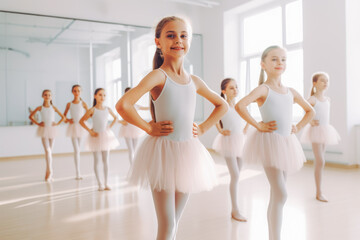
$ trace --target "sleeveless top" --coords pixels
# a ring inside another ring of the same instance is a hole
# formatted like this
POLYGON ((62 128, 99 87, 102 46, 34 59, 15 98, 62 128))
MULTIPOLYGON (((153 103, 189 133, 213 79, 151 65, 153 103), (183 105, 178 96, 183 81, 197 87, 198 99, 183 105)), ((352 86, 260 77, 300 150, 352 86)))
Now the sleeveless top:
POLYGON ((314 107, 314 109, 316 113, 314 120, 318 120, 319 121, 319 125, 327 125, 329 124, 330 112, 330 104, 329 100, 322 101, 318 100, 315 96, 316 101, 314 107))
POLYGON ((231 132, 230 134, 238 133, 242 133, 243 131, 244 126, 243 125, 243 120, 233 107, 229 107, 228 111, 226 113, 222 118, 221 120, 223 127, 224 130, 230 130, 231 132))
POLYGON ((268 95, 263 105, 259 109, 261 114, 262 120, 265 123, 272 121, 276 121, 277 130, 273 131, 274 132, 284 136, 290 136, 292 127, 293 109, 293 96, 290 90, 285 94, 278 93, 270 88, 268 85, 264 84, 268 89, 268 95))
POLYGON ((79 121, 84 114, 85 113, 85 109, 83 108, 82 101, 78 102, 80 103, 75 104, 71 102, 69 111, 70 109, 71 118, 73 119, 74 123, 79 123, 79 121))
POLYGON ((102 110, 100 110, 96 108, 94 108, 94 112, 92 118, 93 126, 93 130, 98 133, 105 131, 106 131, 107 127, 109 112, 108 107, 106 107, 102 110))
POLYGON ((53 107, 54 106, 46 107, 42 106, 40 113, 41 115, 41 119, 43 123, 44 121, 44 126, 52 126, 52 124, 55 120, 55 111, 53 107))
POLYGON ((152 100, 154 107, 155 118, 157 122, 164 121, 172 121, 174 131, 168 135, 162 137, 175 141, 185 141, 191 139, 193 136, 192 132, 193 122, 195 114, 196 98, 196 89, 190 75, 189 83, 185 84, 180 84, 175 82, 167 75, 165 71, 159 68, 166 76, 165 84, 160 94, 156 100, 152 100))

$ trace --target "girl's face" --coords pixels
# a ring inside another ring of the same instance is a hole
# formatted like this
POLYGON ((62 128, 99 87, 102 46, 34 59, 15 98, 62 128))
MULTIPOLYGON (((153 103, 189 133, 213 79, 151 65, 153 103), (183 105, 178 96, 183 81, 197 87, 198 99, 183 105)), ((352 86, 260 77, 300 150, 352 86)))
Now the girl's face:
POLYGON ((316 91, 322 91, 327 89, 329 85, 329 81, 327 77, 324 75, 320 75, 315 83, 314 81, 313 83, 314 87, 318 90, 316 91))
POLYGON ((81 93, 81 88, 79 87, 74 87, 72 91, 72 92, 75 98, 76 97, 80 97, 81 93))
POLYGON ((175 20, 167 23, 163 28, 160 35, 160 38, 155 38, 155 42, 157 47, 161 49, 164 57, 167 56, 177 58, 185 56, 188 51, 190 47, 190 42, 191 38, 190 34, 190 30, 188 26, 185 22, 179 20, 175 20))
POLYGON ((50 91, 47 91, 43 93, 42 97, 44 100, 45 101, 51 101, 52 99, 52 95, 50 91))
POLYGON ((104 90, 99 90, 94 97, 96 99, 97 103, 103 103, 105 100, 106 95, 104 90))
POLYGON ((269 77, 269 75, 274 76, 278 76, 282 74, 286 69, 286 52, 285 50, 281 48, 277 48, 270 51, 265 58, 261 63, 262 70, 263 68, 269 77))
POLYGON ((234 99, 238 94, 238 88, 236 83, 233 79, 231 82, 230 80, 226 86, 225 90, 222 90, 223 94, 225 94, 228 100, 229 99, 234 99))

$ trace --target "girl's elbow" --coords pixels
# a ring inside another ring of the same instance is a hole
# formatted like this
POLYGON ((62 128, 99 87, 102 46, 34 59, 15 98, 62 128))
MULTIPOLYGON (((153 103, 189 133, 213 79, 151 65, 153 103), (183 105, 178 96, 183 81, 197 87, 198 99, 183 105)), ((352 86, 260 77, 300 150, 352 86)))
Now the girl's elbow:
POLYGON ((117 112, 121 115, 122 115, 125 110, 125 104, 123 100, 121 98, 116 104, 116 105, 115 107, 117 112))

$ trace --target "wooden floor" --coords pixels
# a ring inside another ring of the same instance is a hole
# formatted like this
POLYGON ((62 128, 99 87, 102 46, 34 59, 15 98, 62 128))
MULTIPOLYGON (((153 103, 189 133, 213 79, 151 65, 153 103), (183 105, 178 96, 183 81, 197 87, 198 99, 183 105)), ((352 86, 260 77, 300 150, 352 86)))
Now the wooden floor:
MULTIPOLYGON (((126 151, 111 153, 111 184, 114 190, 107 192, 98 192, 92 168, 92 154, 82 154, 82 171, 85 179, 78 181, 74 180, 74 169, 71 155, 54 156, 55 181, 51 183, 43 182, 44 168, 44 160, 40 158, 1 160, 0 165, 0 240, 7 240, 58 240, 72 239, 77 240, 110 240, 114 239, 129 240, 138 239, 142 240, 155 239, 157 226, 155 213, 150 192, 146 190, 141 191, 128 185, 124 178, 129 167, 126 151)), ((349 170, 330 168, 325 168, 324 185, 324 192, 329 199, 330 203, 320 203, 314 199, 314 189, 312 167, 307 165, 300 172, 288 177, 288 199, 285 205, 282 236, 284 240, 360 240, 360 169, 349 170)), ((186 208, 179 227, 177 240, 231 240, 235 239, 248 240, 267 240, 267 227, 266 214, 269 192, 269 187, 265 176, 261 171, 243 170, 240 186, 240 205, 244 215, 250 220, 246 223, 241 223, 230 220, 230 201, 228 191, 229 176, 225 163, 219 155, 213 154, 221 184, 212 191, 192 195, 186 208)))

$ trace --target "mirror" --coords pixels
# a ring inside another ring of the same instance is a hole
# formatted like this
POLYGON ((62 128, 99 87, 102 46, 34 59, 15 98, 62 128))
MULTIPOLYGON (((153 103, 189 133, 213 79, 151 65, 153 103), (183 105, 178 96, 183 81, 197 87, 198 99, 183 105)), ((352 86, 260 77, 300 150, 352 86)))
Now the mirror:
MULTIPOLYGON (((67 102, 71 101, 73 97, 71 90, 72 85, 79 83, 82 87, 82 98, 88 105, 92 107, 93 93, 97 87, 104 87, 107 92, 107 105, 113 108, 118 99, 122 96, 125 88, 137 85, 144 76, 152 70, 152 60, 155 50, 153 29, 146 27, 55 17, 7 12, 0 12, 0 126, 14 126, 31 124, 28 119, 29 111, 42 104, 41 94, 44 89, 50 89, 53 94, 53 104, 63 112, 67 102)), ((202 35, 194 34, 191 49, 185 61, 185 68, 191 73, 202 77, 202 35)), ((200 122, 203 118, 203 99, 198 96, 195 120, 200 122)), ((144 96, 137 104, 148 106, 148 96, 144 96)), ((150 114, 146 112, 141 116, 150 120, 150 114)))

